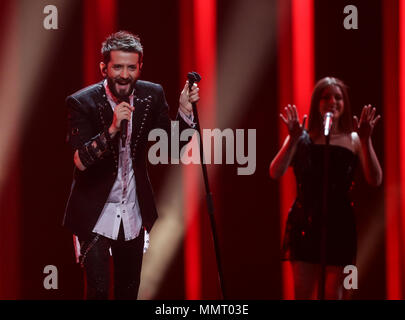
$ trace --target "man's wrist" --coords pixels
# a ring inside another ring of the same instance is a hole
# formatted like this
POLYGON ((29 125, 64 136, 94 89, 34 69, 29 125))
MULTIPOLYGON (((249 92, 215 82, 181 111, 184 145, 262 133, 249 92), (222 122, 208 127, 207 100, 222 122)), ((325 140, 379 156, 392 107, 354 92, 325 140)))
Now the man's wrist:
POLYGON ((185 108, 181 108, 183 107, 179 106, 179 109, 186 117, 191 118, 192 116, 192 111, 189 111, 185 108))
POLYGON ((192 128, 194 128, 196 124, 195 124, 194 120, 194 116, 192 112, 188 115, 180 108, 179 107, 178 114, 183 120, 186 124, 192 128))
POLYGON ((108 130, 108 134, 109 133, 111 138, 115 138, 114 137, 118 132, 119 130, 113 125, 111 125, 108 130))

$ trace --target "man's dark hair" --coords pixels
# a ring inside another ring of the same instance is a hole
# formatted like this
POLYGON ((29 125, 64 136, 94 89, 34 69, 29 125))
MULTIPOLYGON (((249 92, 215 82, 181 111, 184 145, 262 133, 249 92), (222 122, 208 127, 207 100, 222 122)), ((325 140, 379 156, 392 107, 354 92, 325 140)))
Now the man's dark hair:
POLYGON ((142 63, 143 55, 143 48, 141 44, 139 36, 138 36, 126 31, 120 31, 113 34, 109 35, 106 39, 102 44, 101 52, 103 56, 103 62, 107 65, 111 58, 110 52, 112 51, 118 50, 121 51, 138 53, 139 57, 139 63, 142 63))

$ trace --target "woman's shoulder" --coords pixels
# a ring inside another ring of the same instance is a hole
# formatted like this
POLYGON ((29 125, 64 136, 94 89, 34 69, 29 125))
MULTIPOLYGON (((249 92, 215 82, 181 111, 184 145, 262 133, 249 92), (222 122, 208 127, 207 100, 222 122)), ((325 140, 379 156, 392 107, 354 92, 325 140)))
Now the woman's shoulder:
POLYGON ((301 134, 299 138, 298 137, 297 146, 297 150, 301 149, 306 146, 310 145, 312 142, 309 132, 304 129, 301 134))
POLYGON ((311 141, 311 137, 308 131, 306 130, 308 129, 304 129, 302 132, 302 133, 299 139, 301 141, 309 142, 311 141))
MULTIPOLYGON (((296 141, 298 146, 304 143, 304 144, 307 143, 311 141, 310 137, 307 131, 304 129, 300 136, 298 137, 296 141)), ((289 141, 289 139, 291 139, 289 135, 288 134, 284 140, 283 145, 286 145, 289 141)))
POLYGON ((308 150, 312 142, 310 135, 307 130, 303 130, 303 131, 298 139, 297 146, 295 154, 300 154, 306 150, 308 150))

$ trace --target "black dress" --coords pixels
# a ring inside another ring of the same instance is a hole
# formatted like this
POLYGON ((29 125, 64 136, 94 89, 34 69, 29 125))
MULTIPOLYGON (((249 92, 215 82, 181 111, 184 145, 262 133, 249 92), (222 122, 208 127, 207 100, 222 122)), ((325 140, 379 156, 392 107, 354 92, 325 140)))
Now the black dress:
MULTIPOLYGON (((292 163, 297 184, 297 197, 289 212, 283 245, 282 260, 297 260, 315 263, 320 263, 321 224, 320 220, 322 211, 324 154, 327 146, 314 144, 305 130, 298 143, 292 163)), ((329 149, 330 154, 327 197, 328 201, 327 220, 326 261, 327 265, 335 265, 344 266, 350 264, 354 264, 356 255, 356 231, 353 207, 349 194, 353 184, 353 179, 358 157, 347 148, 331 145, 329 149)))

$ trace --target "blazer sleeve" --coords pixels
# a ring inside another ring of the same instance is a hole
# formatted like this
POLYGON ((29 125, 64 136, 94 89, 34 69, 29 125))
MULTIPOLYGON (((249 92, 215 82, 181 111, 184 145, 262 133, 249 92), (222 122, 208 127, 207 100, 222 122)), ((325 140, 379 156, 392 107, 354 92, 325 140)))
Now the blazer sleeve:
POLYGON ((68 127, 67 140, 74 152, 81 147, 88 141, 91 139, 93 130, 88 113, 85 108, 77 99, 72 96, 68 96, 66 100, 66 105, 68 109, 68 127))
POLYGON ((112 140, 108 132, 108 128, 104 128, 104 131, 94 135, 94 126, 91 120, 88 107, 79 101, 74 96, 70 96, 66 99, 66 103, 68 110, 68 133, 67 140, 71 146, 74 152, 78 151, 79 157, 84 166, 87 168, 91 166, 100 159, 101 159, 110 154, 113 147, 112 144, 112 140))

